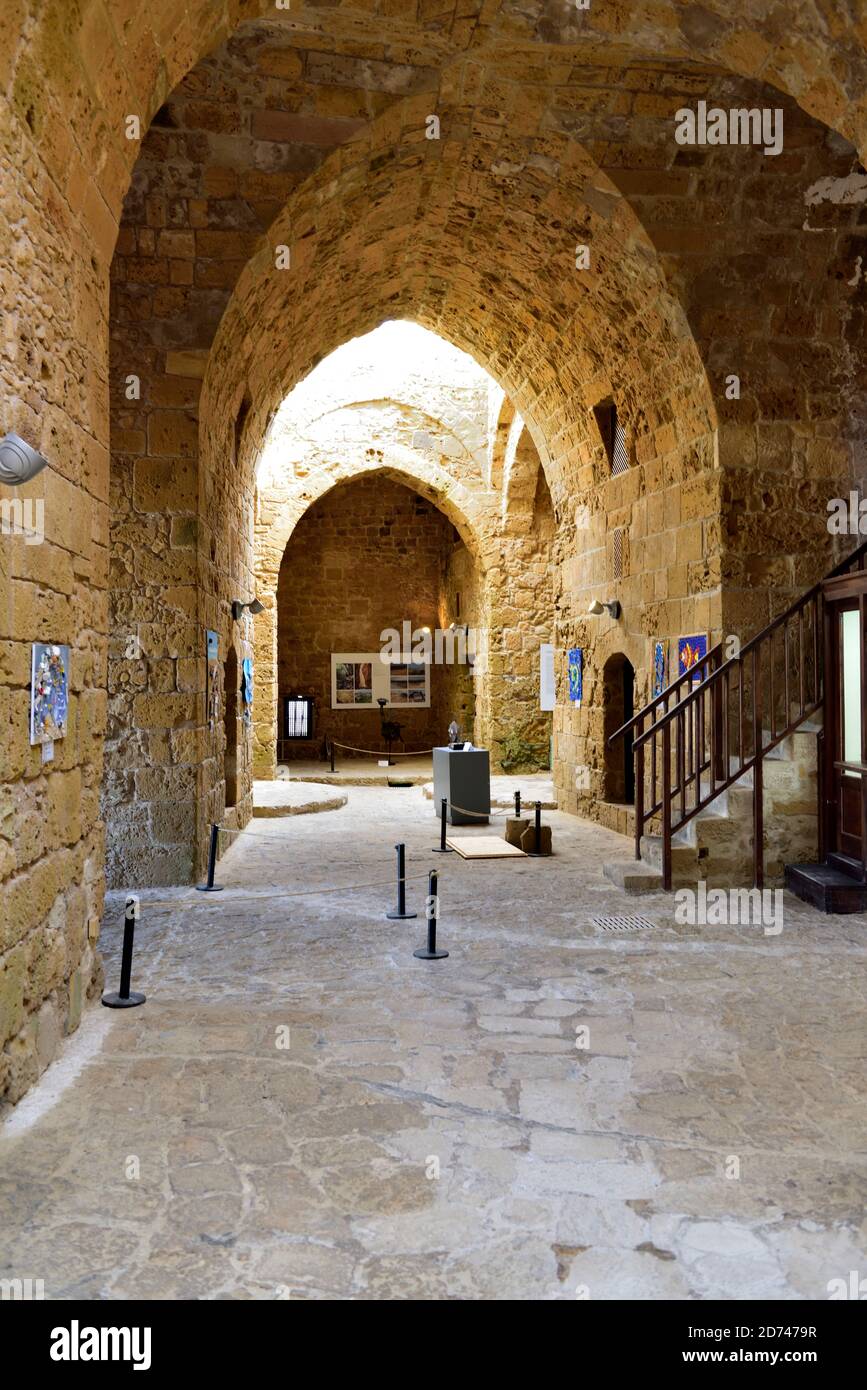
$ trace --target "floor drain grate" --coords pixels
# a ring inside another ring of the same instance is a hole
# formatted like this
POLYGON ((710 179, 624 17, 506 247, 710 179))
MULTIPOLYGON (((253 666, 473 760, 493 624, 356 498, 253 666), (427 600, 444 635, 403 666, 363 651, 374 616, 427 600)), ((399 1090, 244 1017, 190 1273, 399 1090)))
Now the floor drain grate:
POLYGON ((607 932, 630 932, 654 928, 655 924, 642 915, 604 915, 593 919, 594 925, 607 932))

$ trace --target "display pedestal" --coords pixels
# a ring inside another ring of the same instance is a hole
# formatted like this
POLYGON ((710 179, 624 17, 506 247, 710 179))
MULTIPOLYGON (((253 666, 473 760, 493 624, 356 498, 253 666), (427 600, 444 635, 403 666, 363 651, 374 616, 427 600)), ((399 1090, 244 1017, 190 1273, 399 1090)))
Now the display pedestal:
POLYGON ((452 825, 485 825, 490 815, 490 766, 488 750, 474 749, 466 751, 440 747, 433 749, 434 796, 434 813, 439 816, 442 799, 446 798, 448 823, 452 825), (465 811, 477 813, 468 816, 465 811))

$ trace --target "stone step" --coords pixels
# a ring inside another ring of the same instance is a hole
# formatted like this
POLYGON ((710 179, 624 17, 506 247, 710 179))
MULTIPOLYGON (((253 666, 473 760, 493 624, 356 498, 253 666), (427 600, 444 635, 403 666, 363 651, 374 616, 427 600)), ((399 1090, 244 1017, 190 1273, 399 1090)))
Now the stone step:
POLYGON ((651 892, 662 891, 662 872, 648 865, 641 860, 634 860, 616 861, 603 864, 603 874, 614 885, 628 894, 637 895, 651 892))
MULTIPOLYGON (((691 844, 680 841, 675 837, 672 842, 672 870, 673 876, 680 871, 692 871, 693 877, 697 860, 696 848, 691 844)), ((662 869, 662 836, 646 835, 641 838, 641 862, 658 872, 662 869)))

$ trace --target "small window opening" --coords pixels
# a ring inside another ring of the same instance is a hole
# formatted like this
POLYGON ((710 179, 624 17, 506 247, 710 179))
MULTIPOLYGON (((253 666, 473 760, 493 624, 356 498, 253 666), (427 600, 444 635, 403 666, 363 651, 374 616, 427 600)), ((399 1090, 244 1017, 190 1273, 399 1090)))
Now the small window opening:
POLYGON ((613 533, 613 577, 617 579, 622 578, 623 570, 623 535, 622 528, 616 528, 613 533))
POLYGON ((289 695, 284 698, 284 739, 311 739, 313 735, 313 712, 314 702, 313 697, 298 695, 289 695))
POLYGON ((613 477, 628 472, 629 464, 625 430, 613 400, 608 400, 594 407, 594 413, 613 477))

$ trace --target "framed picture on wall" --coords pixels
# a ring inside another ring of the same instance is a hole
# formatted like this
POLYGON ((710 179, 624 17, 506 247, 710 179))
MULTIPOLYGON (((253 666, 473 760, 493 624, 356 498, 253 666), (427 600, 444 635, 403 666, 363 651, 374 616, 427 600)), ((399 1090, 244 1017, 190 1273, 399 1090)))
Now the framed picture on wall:
POLYGON ((583 650, 578 648, 568 649, 567 658, 567 673, 568 695, 569 702, 580 707, 583 697, 583 650))
POLYGON ((654 648, 654 676, 653 693, 654 697, 660 695, 666 687, 666 646, 663 642, 657 641, 654 648))
POLYGON ((379 653, 333 653, 331 659, 332 709, 356 708, 376 710, 379 697, 389 700, 389 666, 382 661, 379 653))
POLYGON ((389 690, 388 705, 405 706, 428 707, 430 703, 430 663, 404 662, 394 662, 389 665, 389 690))
MULTIPOLYGON (((678 676, 683 676, 695 667, 707 655, 708 645, 708 639, 706 633, 697 635, 683 636, 678 639, 678 676)), ((703 669, 697 671, 691 684, 696 685, 702 680, 703 669)))

